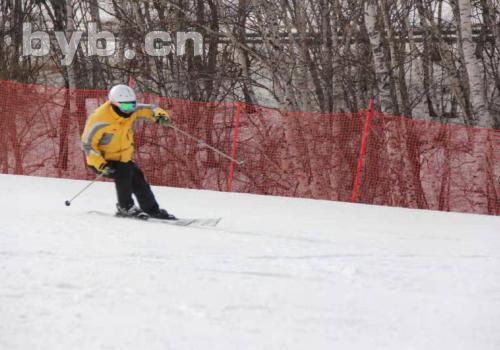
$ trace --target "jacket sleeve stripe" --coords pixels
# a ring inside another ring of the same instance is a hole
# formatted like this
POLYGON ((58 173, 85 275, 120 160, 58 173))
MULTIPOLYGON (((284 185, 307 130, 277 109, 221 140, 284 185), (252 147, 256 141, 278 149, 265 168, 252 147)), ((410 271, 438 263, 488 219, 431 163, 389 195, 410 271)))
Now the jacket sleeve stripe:
POLYGON ((96 123, 90 127, 82 143, 82 148, 84 151, 86 155, 88 155, 93 151, 99 154, 98 150, 93 149, 92 146, 92 141, 95 136, 99 130, 109 125, 109 123, 99 122, 100 123, 96 123))

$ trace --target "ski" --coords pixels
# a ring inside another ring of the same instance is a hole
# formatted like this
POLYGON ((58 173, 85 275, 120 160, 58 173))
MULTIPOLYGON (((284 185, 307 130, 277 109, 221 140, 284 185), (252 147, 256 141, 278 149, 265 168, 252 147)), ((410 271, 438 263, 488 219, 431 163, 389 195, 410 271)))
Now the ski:
POLYGON ((90 211, 87 213, 93 214, 110 217, 138 220, 139 221, 152 222, 165 224, 177 226, 181 226, 206 227, 215 227, 219 223, 222 218, 179 218, 176 220, 166 220, 158 219, 154 218, 142 219, 135 217, 122 216, 99 211, 90 211))

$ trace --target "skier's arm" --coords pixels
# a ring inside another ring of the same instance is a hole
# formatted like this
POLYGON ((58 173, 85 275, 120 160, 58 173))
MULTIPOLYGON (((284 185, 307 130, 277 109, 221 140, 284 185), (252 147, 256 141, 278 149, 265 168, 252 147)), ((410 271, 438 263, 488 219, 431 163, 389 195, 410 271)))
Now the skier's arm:
POLYGON ((103 136, 104 129, 109 123, 99 122, 93 122, 89 121, 90 124, 86 126, 84 134, 82 136, 82 148, 85 153, 87 165, 91 166, 98 170, 102 170, 106 164, 106 162, 99 150, 99 142, 103 136))
POLYGON ((150 121, 155 122, 161 125, 167 125, 171 122, 170 112, 159 107, 155 107, 154 109, 146 108, 141 108, 137 110, 137 118, 141 118, 146 119, 150 121))

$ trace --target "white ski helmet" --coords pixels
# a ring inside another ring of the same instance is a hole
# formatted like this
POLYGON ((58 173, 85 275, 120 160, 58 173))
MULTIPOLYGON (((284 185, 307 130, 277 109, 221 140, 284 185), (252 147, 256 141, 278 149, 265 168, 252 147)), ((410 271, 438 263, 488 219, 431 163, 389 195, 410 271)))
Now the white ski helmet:
POLYGON ((136 107, 136 96, 134 90, 130 87, 124 84, 120 84, 112 87, 109 93, 108 98, 111 103, 112 104, 117 107, 123 112, 128 113, 135 111, 136 107))

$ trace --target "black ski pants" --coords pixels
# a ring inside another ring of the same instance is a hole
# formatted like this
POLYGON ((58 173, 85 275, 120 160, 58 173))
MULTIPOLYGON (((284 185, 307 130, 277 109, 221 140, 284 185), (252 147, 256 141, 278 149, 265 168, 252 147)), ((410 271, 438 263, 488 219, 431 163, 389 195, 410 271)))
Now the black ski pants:
POLYGON ((152 214, 158 212, 159 206, 149 185, 146 181, 143 173, 139 167, 132 161, 125 163, 117 161, 109 161, 106 163, 116 171, 110 177, 114 180, 116 188, 118 203, 122 208, 128 209, 134 205, 132 194, 136 197, 140 207, 145 213, 152 214))

